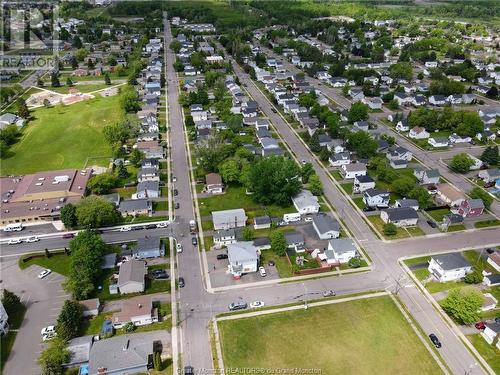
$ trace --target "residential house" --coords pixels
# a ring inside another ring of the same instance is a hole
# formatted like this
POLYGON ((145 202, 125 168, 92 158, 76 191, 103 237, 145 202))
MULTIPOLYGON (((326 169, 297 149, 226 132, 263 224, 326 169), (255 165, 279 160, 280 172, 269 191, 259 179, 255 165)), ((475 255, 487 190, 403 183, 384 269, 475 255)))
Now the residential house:
POLYGON ((340 238, 336 239, 331 239, 328 244, 328 250, 333 252, 334 259, 336 259, 340 263, 347 263, 351 259, 357 256, 357 248, 354 242, 351 238, 340 238))
POLYGON ((349 89, 348 94, 353 100, 354 101, 362 101, 364 97, 365 97, 362 89, 360 88, 353 87, 349 89))
POLYGON ((366 97, 362 99, 363 103, 365 103, 370 109, 374 110, 378 110, 382 109, 383 101, 380 97, 377 97, 369 98, 366 97))
POLYGON ((148 373, 148 370, 153 367, 153 353, 155 341, 151 340, 151 335, 148 331, 147 333, 140 333, 120 335, 94 342, 91 349, 89 358, 87 375, 121 375, 139 373, 148 373))
POLYGON ((369 125, 368 121, 355 121, 353 125, 353 128, 358 131, 368 131, 369 129, 369 125))
POLYGON ((353 191, 355 193, 361 193, 369 189, 371 189, 375 188, 375 182, 371 176, 367 175, 359 175, 361 176, 357 176, 354 178, 353 191))
POLYGON ((480 171, 478 175, 485 183, 493 182, 500 178, 500 169, 498 168, 491 168, 489 169, 480 171))
POLYGON ((236 242, 236 233, 234 229, 228 229, 226 230, 219 230, 214 232, 213 237, 214 243, 218 245, 223 245, 225 246, 236 242))
POLYGON ((389 165, 394 169, 402 169, 407 168, 408 164, 408 161, 403 159, 391 159, 389 165))
POLYGON ((320 209, 320 206, 318 202, 318 197, 314 196, 309 190, 302 190, 294 197, 292 199, 293 205, 298 210, 296 211, 302 215, 314 213, 318 213, 320 209))
POLYGON ((142 167, 137 173, 137 182, 154 181, 160 181, 159 169, 155 167, 142 167))
POLYGON ((336 153, 331 155, 328 160, 329 160, 329 164, 334 167, 339 167, 343 165, 350 164, 351 162, 350 152, 341 152, 340 153, 336 153))
POLYGON ((395 146, 390 148, 388 153, 386 155, 387 159, 391 160, 400 160, 411 161, 412 157, 413 157, 412 152, 403 147, 399 146, 395 146))
POLYGON ((449 143, 448 138, 444 137, 436 137, 432 138, 432 137, 428 139, 428 144, 436 148, 448 147, 449 143))
POLYGON ((4 307, 2 302, 0 300, 0 336, 5 336, 8 332, 9 330, 8 315, 4 307))
POLYGON ((366 164, 362 163, 349 163, 351 164, 342 165, 340 169, 340 173, 343 177, 345 179, 353 179, 358 176, 363 176, 367 174, 366 164))
POLYGON ((464 217, 476 217, 482 215, 485 207, 482 199, 464 199, 460 204, 454 212, 455 212, 464 217))
POLYGON ((5 113, 0 116, 0 129, 3 129, 8 126, 14 124, 18 127, 16 128, 22 128, 24 125, 25 120, 22 118, 14 114, 10 113, 5 113))
POLYGON ((430 137, 430 134, 427 132, 425 128, 421 127, 413 127, 409 132, 408 137, 414 139, 426 139, 430 137))
POLYGON ((497 251, 492 254, 488 255, 487 263, 493 267, 496 271, 500 272, 500 252, 497 251))
POLYGON ((145 288, 145 277, 147 273, 147 269, 144 261, 138 260, 133 259, 122 263, 120 267, 117 285, 120 294, 124 294, 144 292, 145 288))
POLYGON ((327 148, 329 152, 332 152, 336 154, 341 153, 345 151, 344 142, 343 140, 339 139, 333 139, 328 145, 327 143, 327 148))
POLYGON ((158 236, 145 236, 137 239, 136 247, 132 249, 132 254, 135 259, 141 259, 156 258, 164 256, 165 252, 165 249, 158 236))
POLYGON ((466 197, 464 193, 457 189, 449 183, 437 184, 437 196, 443 203, 448 205, 451 207, 458 207, 466 197))
POLYGON ((271 219, 269 216, 265 215, 266 216, 259 216, 254 218, 254 229, 263 229, 270 228, 271 226, 271 219))
POLYGON ((223 185, 221 176, 217 173, 208 173, 205 178, 206 180, 205 191, 210 194, 219 194, 223 193, 223 191, 224 185, 223 185))
POLYGON ((90 352, 95 338, 91 335, 86 336, 73 338, 67 342, 66 348, 70 355, 68 362, 64 363, 62 367, 66 369, 83 365, 87 364, 89 360, 90 356, 90 352))
POLYGON ((480 310, 484 312, 485 311, 489 311, 495 309, 497 305, 498 301, 491 293, 483 293, 483 297, 484 297, 482 305, 480 310))
POLYGON ((428 268, 429 272, 440 282, 455 281, 462 279, 472 270, 472 267, 466 259, 459 253, 451 253, 447 254, 437 255, 431 257, 428 268))
POLYGON ((396 125, 396 130, 403 132, 409 131, 410 130, 407 119, 401 119, 403 120, 399 120, 396 125))
POLYGON ((137 184, 137 189, 135 194, 133 194, 132 199, 139 199, 158 198, 160 195, 160 185, 159 181, 145 181, 143 182, 139 182, 138 186, 137 184))
POLYGON ((312 222, 313 226, 317 233, 319 238, 323 240, 327 239, 338 238, 340 235, 340 225, 337 220, 334 219, 328 215, 313 215, 312 222))
POLYGON ((133 216, 144 215, 152 216, 152 202, 148 199, 132 199, 128 200, 122 200, 118 208, 123 217, 129 216, 133 216))
POLYGON ((227 229, 242 227, 246 225, 247 216, 244 209, 230 209, 232 210, 212 211, 212 218, 214 230, 227 229))
POLYGON ((252 241, 246 241, 244 242, 238 242, 232 243, 227 245, 227 249, 229 265, 228 267, 229 271, 233 276, 234 278, 239 279, 243 274, 257 271, 257 267, 259 256, 257 252, 257 248, 254 246, 252 241))
POLYGON ((488 344, 493 345, 496 339, 496 345, 497 349, 500 349, 500 339, 498 339, 500 335, 500 323, 495 323, 497 322, 487 323, 489 322, 485 323, 485 328, 481 333, 480 331, 481 336, 485 339, 488 344))
POLYGON ((415 199, 410 199, 404 198, 400 200, 396 200, 395 205, 395 207, 400 207, 407 208, 409 207, 417 211, 418 211, 419 207, 419 204, 417 200, 415 199))
POLYGON ((262 156, 280 155, 284 152, 283 151, 279 145, 278 141, 274 138, 268 137, 266 137, 259 140, 262 147, 262 156))
POLYGON ((388 207, 390 198, 390 193, 388 192, 373 188, 371 188, 364 191, 363 196, 363 202, 369 207, 388 207))
POLYGON ((412 208, 408 207, 402 207, 398 208, 390 208, 386 210, 381 211, 380 216, 384 223, 392 223, 399 227, 409 226, 413 226, 417 224, 418 220, 418 215, 416 211, 412 208))
POLYGON ((97 316, 100 310, 101 305, 100 304, 99 298, 92 298, 94 299, 90 299, 79 301, 79 303, 82 308, 82 313, 83 317, 90 317, 97 316))
POLYGON ((286 232, 285 234, 285 238, 287 242, 288 248, 293 249, 296 253, 301 253, 305 252, 305 247, 304 249, 305 241, 304 236, 302 233, 296 232, 286 232))
POLYGON ((467 154, 468 158, 474 163, 469 167, 469 170, 476 170, 480 169, 483 165, 483 162, 478 158, 470 154, 467 154))
POLYGON ((428 100, 429 104, 436 106, 442 106, 446 104, 446 99, 444 95, 431 95, 428 100))
POLYGON ((421 184, 438 184, 440 179, 440 175, 439 170, 435 169, 427 170, 428 169, 419 168, 415 168, 413 174, 421 184))

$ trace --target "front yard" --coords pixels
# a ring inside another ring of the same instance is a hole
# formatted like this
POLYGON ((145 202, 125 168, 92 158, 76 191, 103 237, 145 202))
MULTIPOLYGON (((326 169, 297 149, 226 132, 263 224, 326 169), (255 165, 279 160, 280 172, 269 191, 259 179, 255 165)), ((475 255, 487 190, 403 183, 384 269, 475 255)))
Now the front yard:
POLYGON ((220 321, 219 326, 224 364, 225 368, 262 368, 266 369, 289 368, 315 369, 325 374, 440 374, 441 370, 423 345, 390 297, 384 296, 298 310, 240 319, 220 321))

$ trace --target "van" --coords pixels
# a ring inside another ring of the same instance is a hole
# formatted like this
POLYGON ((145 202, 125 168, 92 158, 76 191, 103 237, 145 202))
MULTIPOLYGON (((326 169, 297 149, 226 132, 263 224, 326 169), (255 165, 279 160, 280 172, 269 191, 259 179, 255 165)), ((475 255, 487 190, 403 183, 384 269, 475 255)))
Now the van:
POLYGON ((301 220, 301 216, 299 212, 298 214, 297 212, 295 213, 288 213, 283 215, 283 220, 287 223, 296 222, 301 220))
POLYGON ((20 231, 23 229, 23 225, 20 223, 15 223, 13 224, 9 224, 5 227, 4 227, 3 231, 6 232, 20 231))

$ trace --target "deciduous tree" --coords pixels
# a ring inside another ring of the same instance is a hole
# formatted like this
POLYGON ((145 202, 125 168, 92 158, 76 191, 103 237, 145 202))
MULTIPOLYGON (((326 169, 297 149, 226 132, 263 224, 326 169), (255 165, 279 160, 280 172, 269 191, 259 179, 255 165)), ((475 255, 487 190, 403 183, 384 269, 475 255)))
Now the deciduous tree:
POLYGON ((457 288, 450 290, 447 297, 441 303, 442 308, 455 320, 461 324, 470 324, 476 322, 479 318, 479 310, 483 302, 483 296, 479 291, 472 287, 465 288, 457 288))

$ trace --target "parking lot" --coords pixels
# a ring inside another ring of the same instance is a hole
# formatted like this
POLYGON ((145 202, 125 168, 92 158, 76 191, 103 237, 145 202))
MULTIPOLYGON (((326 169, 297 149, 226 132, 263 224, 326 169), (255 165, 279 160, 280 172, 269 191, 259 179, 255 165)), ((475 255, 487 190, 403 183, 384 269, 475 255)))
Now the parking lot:
POLYGON ((1 260, 1 267, 2 287, 11 291, 18 295, 27 308, 23 322, 17 334, 16 339, 4 368, 4 374, 17 374, 36 375, 40 373, 37 363, 37 359, 44 346, 41 341, 40 333, 43 327, 54 324, 58 316, 63 303, 69 296, 62 288, 63 277, 57 273, 52 273, 43 279, 38 279, 38 275, 43 268, 36 266, 32 266, 23 271, 18 268, 17 259, 1 260))

